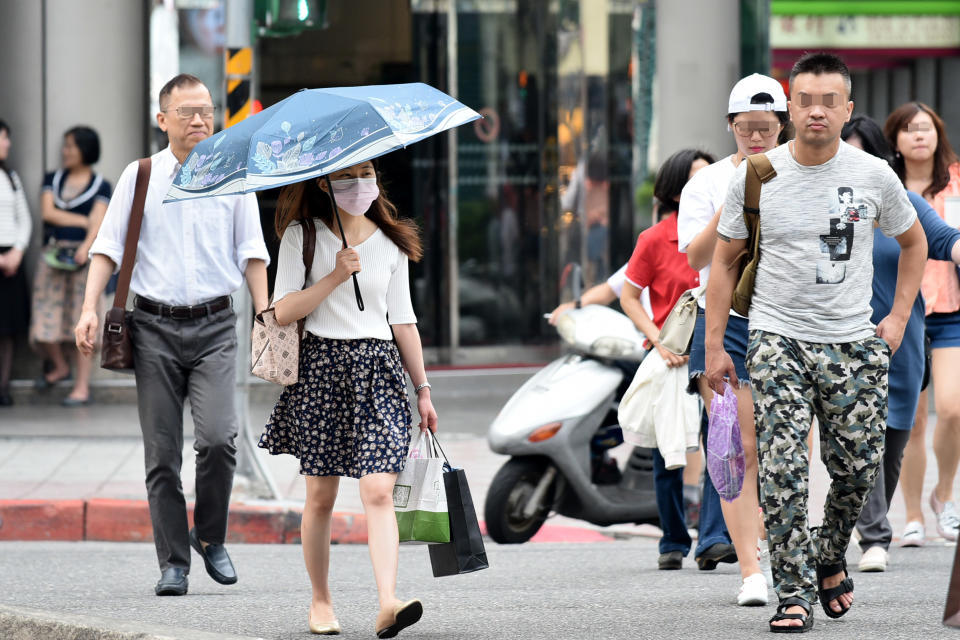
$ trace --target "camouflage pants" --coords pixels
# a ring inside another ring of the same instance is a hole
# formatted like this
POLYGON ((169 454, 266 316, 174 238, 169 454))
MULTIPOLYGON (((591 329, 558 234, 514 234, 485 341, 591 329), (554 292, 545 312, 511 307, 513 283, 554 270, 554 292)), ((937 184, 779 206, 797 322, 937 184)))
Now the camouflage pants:
POLYGON ((759 461, 761 504, 767 529, 775 587, 780 600, 793 596, 816 602, 816 563, 833 564, 842 561, 858 516, 871 488, 883 452, 886 417, 889 350, 885 342, 875 336, 851 343, 827 344, 805 342, 762 331, 750 331, 747 359, 753 389, 759 461), (808 436, 814 416, 819 424, 821 457, 831 478, 822 524, 814 541, 809 530, 807 509, 809 466, 808 436))

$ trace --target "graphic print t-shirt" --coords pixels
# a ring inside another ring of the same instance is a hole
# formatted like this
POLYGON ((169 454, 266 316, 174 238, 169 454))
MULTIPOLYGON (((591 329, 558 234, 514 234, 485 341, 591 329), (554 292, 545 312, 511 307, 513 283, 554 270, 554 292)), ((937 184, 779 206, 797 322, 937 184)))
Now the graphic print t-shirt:
MULTIPOLYGON (((808 342, 841 343, 863 339, 875 333, 871 318, 873 226, 875 220, 886 236, 898 236, 911 227, 917 215, 895 173, 881 160, 842 142, 836 155, 824 164, 804 167, 794 160, 786 143, 766 153, 778 175, 762 186, 760 202, 760 259, 749 316, 751 329, 761 330, 808 342)), ((746 162, 743 162, 731 180, 717 231, 729 237, 742 239, 749 237, 742 213, 746 162)))

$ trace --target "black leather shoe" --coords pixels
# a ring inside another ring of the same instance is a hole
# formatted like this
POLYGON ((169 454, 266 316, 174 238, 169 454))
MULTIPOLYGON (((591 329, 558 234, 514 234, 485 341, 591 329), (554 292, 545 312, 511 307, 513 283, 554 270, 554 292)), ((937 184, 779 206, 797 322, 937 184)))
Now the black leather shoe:
POLYGON ((682 568, 682 563, 683 555, 681 551, 670 551, 672 552, 661 553, 658 559, 658 570, 678 570, 682 568))
POLYGON ((738 561, 735 550, 732 544, 722 543, 715 543, 705 550, 696 560, 699 569, 705 571, 715 569, 718 563, 735 563, 738 561))
POLYGON ((171 567, 162 571, 162 575, 155 588, 155 592, 157 596, 181 596, 186 594, 188 590, 188 585, 187 570, 179 567, 171 567))
POLYGON ((189 534, 191 546, 203 558, 206 570, 212 579, 221 584, 233 584, 237 582, 237 574, 224 545, 220 544, 209 544, 204 548, 200 541, 195 528, 190 530, 189 534))

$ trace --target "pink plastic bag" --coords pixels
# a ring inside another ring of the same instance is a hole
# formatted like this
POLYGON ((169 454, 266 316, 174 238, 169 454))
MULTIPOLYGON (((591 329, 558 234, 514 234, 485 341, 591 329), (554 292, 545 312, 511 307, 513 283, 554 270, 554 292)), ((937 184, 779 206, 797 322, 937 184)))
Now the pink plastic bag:
POLYGON ((724 395, 714 395, 710 410, 707 446, 707 468, 711 479, 720 497, 730 503, 740 495, 745 475, 745 459, 738 419, 736 395, 730 385, 724 382, 724 395))

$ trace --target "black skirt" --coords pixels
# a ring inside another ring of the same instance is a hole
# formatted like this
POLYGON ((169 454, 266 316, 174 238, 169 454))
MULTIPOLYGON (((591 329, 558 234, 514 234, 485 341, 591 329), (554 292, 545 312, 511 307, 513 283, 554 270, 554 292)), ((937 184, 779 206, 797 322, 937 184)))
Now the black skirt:
MULTIPOLYGON (((18 335, 26 332, 29 327, 30 302, 28 289, 22 261, 14 276, 7 276, 0 272, 0 323, 0 336, 6 337, 18 335)), ((7 253, 13 247, 0 247, 0 255, 7 253)))
POLYGON ((304 331, 300 354, 299 381, 284 388, 258 444, 272 454, 290 454, 299 458, 301 475, 359 477, 372 473, 396 473, 402 470, 408 451, 412 418, 399 351, 392 341, 373 339, 340 340, 316 337, 304 331))

